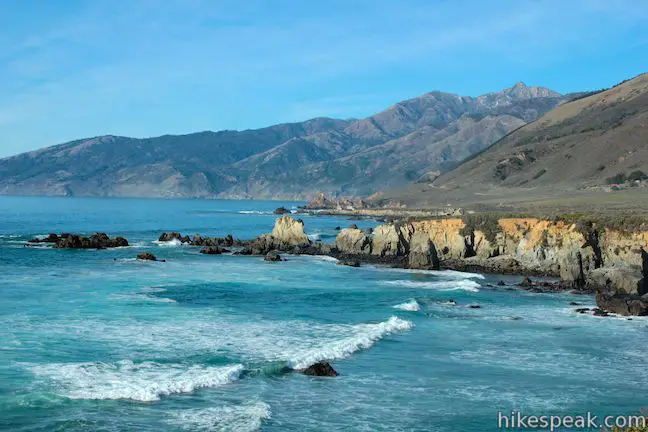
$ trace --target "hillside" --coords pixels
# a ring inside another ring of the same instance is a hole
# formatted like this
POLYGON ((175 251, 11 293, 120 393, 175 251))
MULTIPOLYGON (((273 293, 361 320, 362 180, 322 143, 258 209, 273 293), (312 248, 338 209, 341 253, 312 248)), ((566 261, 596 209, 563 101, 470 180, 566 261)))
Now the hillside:
POLYGON ((110 196, 266 198, 304 198, 321 191, 336 195, 368 195, 386 187, 400 187, 430 172, 442 172, 452 168, 460 161, 490 145, 507 134, 564 102, 569 98, 542 87, 530 87, 520 82, 511 88, 477 97, 460 96, 436 91, 397 104, 373 116, 359 120, 340 120, 319 118, 299 123, 283 124, 257 130, 210 132, 142 139, 113 136, 105 136, 76 141, 0 160, 0 194, 29 195, 110 196))
POLYGON ((638 200, 645 201, 646 189, 639 182, 648 171, 648 74, 644 74, 607 90, 560 105, 531 123, 514 131, 490 147, 433 181, 414 184, 401 189, 388 191, 381 196, 382 201, 397 201, 415 207, 451 205, 504 207, 511 206, 563 206, 579 202, 586 206, 608 206, 626 193, 629 205, 638 200))

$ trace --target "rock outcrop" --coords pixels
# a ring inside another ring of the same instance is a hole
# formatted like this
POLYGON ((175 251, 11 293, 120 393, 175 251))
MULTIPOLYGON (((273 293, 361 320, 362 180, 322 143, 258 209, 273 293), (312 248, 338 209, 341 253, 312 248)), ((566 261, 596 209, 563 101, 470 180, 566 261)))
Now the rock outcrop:
POLYGON ((409 242, 408 267, 412 269, 429 269, 438 270, 440 267, 440 263, 435 245, 431 242, 429 235, 423 232, 415 232, 412 236, 409 242))
POLYGON ((414 232, 414 228, 412 224, 399 225, 393 223, 381 225, 376 227, 373 233, 373 239, 371 253, 382 257, 387 256, 403 256, 408 255, 410 238, 414 232))
POLYGON ((60 235, 51 234, 45 239, 41 240, 35 239, 27 243, 52 243, 54 248, 65 249, 105 249, 109 248, 126 247, 130 245, 125 238, 121 237, 110 238, 106 233, 96 233, 89 237, 73 234, 64 233, 60 235))
POLYGON ((295 219, 289 216, 282 216, 281 218, 277 219, 271 234, 272 240, 277 246, 277 249, 283 250, 295 246, 307 246, 311 243, 304 231, 304 222, 300 219, 295 219))
POLYGON ((337 236, 335 242, 335 247, 341 252, 347 254, 371 254, 372 238, 361 231, 361 230, 357 228, 347 228, 342 230, 337 236))
POLYGON ((339 375, 328 362, 321 362, 310 366, 302 372, 305 375, 311 376, 326 377, 336 377, 339 375))

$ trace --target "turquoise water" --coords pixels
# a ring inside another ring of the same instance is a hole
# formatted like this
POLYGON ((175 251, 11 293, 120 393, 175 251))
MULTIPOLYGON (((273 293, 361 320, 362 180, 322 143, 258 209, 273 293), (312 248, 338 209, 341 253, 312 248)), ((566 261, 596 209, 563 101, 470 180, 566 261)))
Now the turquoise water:
MULTIPOLYGON (((373 267, 349 268, 322 257, 290 256, 287 262, 267 263, 257 257, 203 256, 194 248, 156 244, 159 233, 168 230, 245 238, 271 231, 274 207, 296 203, 233 201, 19 198, 0 198, 0 430, 21 431, 302 431, 395 430, 474 431, 497 430, 497 411, 520 410, 530 414, 581 414, 589 410, 606 414, 633 414, 648 404, 648 372, 644 365, 648 321, 644 319, 599 318, 574 313, 570 300, 592 307, 594 299, 588 296, 536 294, 494 285, 501 279, 513 284, 517 277, 494 277, 454 272, 419 272, 373 267), (116 250, 82 251, 24 248, 22 243, 33 236, 59 232, 103 232, 127 237, 133 246, 116 250), (328 358, 341 375, 333 380, 285 372, 285 367, 300 368, 328 358), (142 250, 150 250, 167 263, 136 262, 133 258, 142 250), (478 302, 480 310, 466 307, 478 302)), ((307 233, 331 242, 335 227, 352 223, 344 218, 304 217, 307 233)), ((361 226, 373 226, 371 221, 354 222, 361 226)))

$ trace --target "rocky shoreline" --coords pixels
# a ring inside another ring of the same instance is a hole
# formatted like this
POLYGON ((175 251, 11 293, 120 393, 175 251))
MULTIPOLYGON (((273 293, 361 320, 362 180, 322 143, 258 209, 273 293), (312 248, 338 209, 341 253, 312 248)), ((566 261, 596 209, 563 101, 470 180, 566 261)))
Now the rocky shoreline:
MULTIPOLYGON (((279 253, 329 256, 338 259, 338 264, 357 267, 365 263, 411 269, 434 270, 446 269, 492 274, 552 277, 558 282, 534 282, 527 278, 519 285, 524 289, 536 292, 550 292, 569 291, 581 294, 596 294, 597 304, 602 311, 627 316, 648 314, 648 254, 642 247, 648 243, 648 233, 624 233, 600 229, 594 226, 581 227, 563 222, 554 222, 535 219, 505 218, 497 220, 496 225, 454 218, 385 223, 372 230, 361 230, 354 225, 340 230, 333 244, 311 241, 305 233, 303 220, 284 215, 277 219, 271 233, 262 235, 252 240, 237 240, 230 234, 223 238, 204 237, 198 234, 190 237, 177 232, 162 233, 159 242, 177 242, 202 248, 200 252, 208 256, 231 252, 236 255, 264 256, 266 261, 279 262, 283 260, 279 253)), ((99 249, 128 246, 128 241, 120 236, 112 239, 105 234, 100 233, 87 237, 72 234, 51 235, 44 239, 33 239, 27 244, 48 243, 57 248, 99 249)))

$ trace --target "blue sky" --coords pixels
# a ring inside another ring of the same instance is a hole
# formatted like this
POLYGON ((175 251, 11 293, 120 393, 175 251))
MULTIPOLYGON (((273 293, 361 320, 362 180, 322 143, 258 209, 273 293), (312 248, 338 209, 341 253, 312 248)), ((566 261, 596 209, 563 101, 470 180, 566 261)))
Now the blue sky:
POLYGON ((142 137, 207 130, 254 128, 319 116, 347 118, 368 116, 402 100, 436 89, 474 96, 508 87, 519 81, 564 92, 601 88, 648 70, 648 2, 637 0, 455 0, 345 1, 91 0, 0 0, 0 157, 84 137, 108 134, 142 137))

